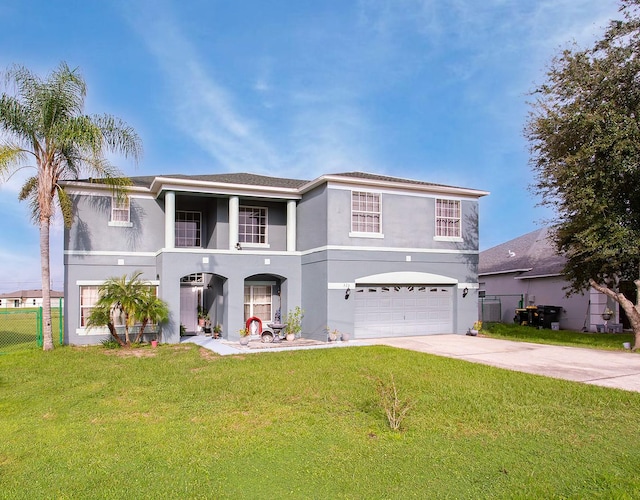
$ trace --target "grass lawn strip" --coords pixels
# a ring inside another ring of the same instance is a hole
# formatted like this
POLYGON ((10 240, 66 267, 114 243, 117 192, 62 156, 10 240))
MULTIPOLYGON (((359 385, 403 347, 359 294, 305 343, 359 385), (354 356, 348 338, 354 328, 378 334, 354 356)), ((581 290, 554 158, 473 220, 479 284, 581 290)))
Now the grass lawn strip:
POLYGON ((628 342, 633 345, 635 336, 631 333, 610 333, 578 332, 570 330, 560 330, 540 329, 533 327, 514 324, 492 323, 484 323, 481 334, 489 337, 510 340, 546 344, 613 350, 624 350, 623 343, 628 342))
POLYGON ((380 346, 272 353, 256 356, 205 357, 196 345, 164 346, 154 350, 154 356, 125 356, 109 354, 102 348, 62 348, 50 353, 27 351, 0 357, 0 498, 535 498, 640 497, 640 443, 633 425, 640 417, 640 394, 529 375, 466 362, 380 346), (401 395, 415 402, 401 432, 390 431, 377 398, 375 380, 392 375, 401 395))

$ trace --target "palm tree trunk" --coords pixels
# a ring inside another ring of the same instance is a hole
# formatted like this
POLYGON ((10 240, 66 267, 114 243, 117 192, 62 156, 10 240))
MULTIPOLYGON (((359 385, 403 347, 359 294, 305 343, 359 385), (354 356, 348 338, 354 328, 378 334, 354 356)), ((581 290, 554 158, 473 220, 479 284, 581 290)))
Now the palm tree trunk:
POLYGON ((145 329, 148 322, 148 318, 145 318, 142 322, 138 333, 136 337, 134 342, 136 343, 140 342, 143 336, 144 332, 145 329))
POLYGON ((43 351, 53 350, 54 346, 53 341, 51 313, 50 273, 50 262, 49 258, 50 242, 49 238, 50 228, 50 219, 47 217, 40 217, 40 251, 41 263, 42 285, 43 313, 43 351))

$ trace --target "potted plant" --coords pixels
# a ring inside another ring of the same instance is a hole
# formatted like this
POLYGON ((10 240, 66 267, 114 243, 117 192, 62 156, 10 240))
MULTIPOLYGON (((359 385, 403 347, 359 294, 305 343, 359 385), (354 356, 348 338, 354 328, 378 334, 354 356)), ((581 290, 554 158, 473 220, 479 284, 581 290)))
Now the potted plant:
POLYGON ((240 338, 240 344, 242 345, 246 345, 249 343, 250 337, 250 330, 247 328, 243 328, 239 330, 240 338))
POLYGON ((301 333, 302 327, 301 323, 303 318, 304 314, 303 310, 297 305, 293 311, 289 311, 286 318, 285 325, 286 337, 287 341, 292 341, 301 333))
POLYGON ((221 338, 222 331, 222 327, 218 322, 213 328, 213 337, 216 339, 221 338))
POLYGON ((337 329, 331 330, 330 330, 328 326, 326 329, 327 333, 327 338, 329 342, 333 342, 337 341, 339 332, 338 331, 337 329))
POLYGON ((198 305, 197 308, 198 320, 198 324, 199 326, 204 328, 206 325, 207 321, 209 321, 209 316, 201 305, 198 305))

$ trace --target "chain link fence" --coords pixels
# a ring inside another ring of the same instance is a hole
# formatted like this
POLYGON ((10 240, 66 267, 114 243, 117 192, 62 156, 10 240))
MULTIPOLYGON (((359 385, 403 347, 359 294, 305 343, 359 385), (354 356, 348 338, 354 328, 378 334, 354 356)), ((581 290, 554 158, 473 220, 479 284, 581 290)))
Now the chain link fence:
MULTIPOLYGON (((43 344, 43 332, 42 307, 37 308, 12 308, 0 309, 0 353, 8 353, 26 349, 41 348, 43 344)), ((62 345, 63 341, 63 327, 62 304, 58 307, 52 308, 52 324, 54 341, 54 345, 62 345)))

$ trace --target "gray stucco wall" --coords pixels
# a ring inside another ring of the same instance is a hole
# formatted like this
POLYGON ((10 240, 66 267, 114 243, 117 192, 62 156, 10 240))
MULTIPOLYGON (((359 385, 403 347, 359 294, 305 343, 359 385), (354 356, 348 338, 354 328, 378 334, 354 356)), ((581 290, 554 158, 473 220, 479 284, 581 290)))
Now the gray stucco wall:
POLYGON ((327 205, 326 186, 322 185, 309 192, 304 195, 303 199, 298 202, 297 209, 297 249, 303 251, 322 246, 327 244, 327 235, 328 231, 327 220, 327 205))
MULTIPOLYGON (((303 292, 303 304, 305 311, 305 335, 314 338, 326 340, 325 327, 353 334, 355 311, 355 302, 352 297, 345 299, 345 291, 341 289, 329 289, 328 283, 352 283, 361 278, 376 274, 404 271, 435 274, 456 279, 461 283, 469 283, 468 279, 473 277, 473 270, 477 264, 477 254, 457 254, 348 250, 317 251, 302 257, 303 292)), ((454 286, 454 318, 453 331, 440 333, 465 333, 477 319, 477 289, 471 289, 466 297, 462 298, 462 289, 454 286)))
POLYGON ((382 193, 382 229, 383 239, 375 238, 350 236, 351 228, 351 190, 341 189, 328 189, 326 194, 327 202, 327 226, 328 230, 327 243, 331 245, 384 247, 474 250, 478 249, 478 209, 476 201, 461 200, 462 224, 462 242, 438 241, 435 237, 435 213, 436 197, 410 196, 404 194, 382 193))
POLYGON ((498 275, 480 277, 481 289, 485 291, 487 296, 499 295, 502 308, 502 321, 512 324, 521 294, 524 298, 524 306, 531 305, 538 305, 559 306, 563 308, 560 318, 560 328, 578 331, 582 329, 588 313, 589 303, 589 295, 576 294, 566 297, 564 287, 567 283, 559 277, 552 277, 529 279, 516 279, 518 272, 498 275))
POLYGON ((111 196, 72 196, 74 211, 76 215, 70 228, 65 230, 65 249, 72 249, 78 251, 94 251, 143 252, 156 251, 164 245, 164 215, 162 207, 154 199, 132 197, 130 201, 131 211, 130 210, 131 227, 110 226, 111 196))

